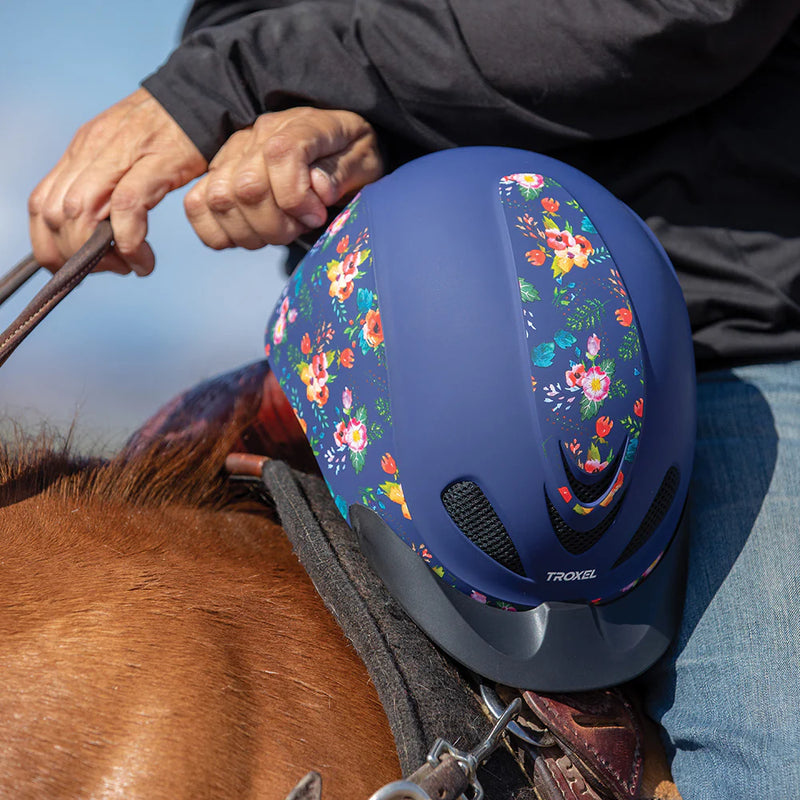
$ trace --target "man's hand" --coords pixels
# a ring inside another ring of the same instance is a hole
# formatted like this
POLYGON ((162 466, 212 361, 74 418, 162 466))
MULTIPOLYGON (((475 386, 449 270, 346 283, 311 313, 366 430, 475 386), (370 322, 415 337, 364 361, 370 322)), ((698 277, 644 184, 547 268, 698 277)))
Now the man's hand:
POLYGON ((327 207, 382 175, 383 167, 374 131, 367 121, 353 112, 301 108, 261 115, 253 125, 232 135, 210 163, 208 172, 186 195, 184 203, 187 216, 198 235, 208 246, 217 249, 239 246, 255 250, 267 244, 287 244, 299 235, 322 225, 327 218, 327 207))
POLYGON ((55 167, 35 189, 29 200, 30 232, 35 257, 39 263, 54 271, 84 243, 100 220, 110 216, 115 239, 114 249, 100 263, 99 268, 126 274, 132 270, 141 275, 151 272, 156 261, 147 241, 147 213, 169 192, 185 184, 205 171, 207 162, 174 120, 146 90, 140 88, 81 127, 55 167))

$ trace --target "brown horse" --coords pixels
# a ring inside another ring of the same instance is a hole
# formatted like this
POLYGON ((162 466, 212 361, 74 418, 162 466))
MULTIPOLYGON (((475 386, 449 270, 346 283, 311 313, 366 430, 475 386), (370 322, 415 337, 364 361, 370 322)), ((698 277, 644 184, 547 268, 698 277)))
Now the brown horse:
MULTIPOLYGON (((267 506, 244 496, 225 477, 221 468, 230 449, 248 447, 308 463, 308 453, 298 448, 293 418, 262 367, 183 396, 153 418, 114 461, 102 462, 74 459, 50 438, 18 443, 0 456, 0 576, 0 796, 19 798, 284 798, 309 769, 322 774, 326 800, 364 800, 382 785, 401 777, 389 724, 363 664, 320 599, 267 506)), ((675 798, 674 787, 657 779, 641 797, 675 798)))
POLYGON ((0 796, 19 798, 284 798, 310 768, 323 774, 327 798, 364 798, 401 774, 390 730, 365 668, 318 597, 276 522, 258 505, 234 497, 221 476, 221 465, 241 426, 233 426, 218 441, 194 442, 190 450, 174 448, 102 464, 76 461, 46 442, 27 443, 0 462, 0 576, 0 796))

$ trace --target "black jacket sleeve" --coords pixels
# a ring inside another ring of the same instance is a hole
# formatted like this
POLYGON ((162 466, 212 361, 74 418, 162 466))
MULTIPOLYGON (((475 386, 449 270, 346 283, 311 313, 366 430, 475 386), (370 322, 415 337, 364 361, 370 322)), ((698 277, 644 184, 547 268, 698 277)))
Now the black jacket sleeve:
POLYGON ((771 51, 800 10, 800 0, 565 0, 547 3, 522 0, 302 0, 224 3, 198 0, 189 19, 190 34, 162 67, 143 84, 168 110, 208 159, 233 131, 252 123, 260 113, 300 105, 352 109, 376 125, 390 152, 408 155, 455 145, 500 144, 548 152, 587 141, 612 139, 644 130, 680 116, 725 94, 755 69, 771 51))

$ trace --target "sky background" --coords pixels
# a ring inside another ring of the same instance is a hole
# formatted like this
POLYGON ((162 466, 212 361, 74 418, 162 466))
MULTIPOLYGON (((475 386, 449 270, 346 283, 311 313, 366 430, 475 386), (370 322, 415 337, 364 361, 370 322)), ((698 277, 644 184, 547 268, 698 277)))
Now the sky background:
MULTIPOLYGON (((77 419, 78 440, 84 451, 109 453, 165 401, 200 380, 262 357, 263 327, 283 283, 283 248, 215 252, 201 245, 183 215, 182 190, 169 195, 151 214, 149 239, 158 259, 154 274, 146 278, 93 273, 37 328, 0 370, 0 434, 15 421, 34 431, 44 422, 64 431, 77 419)), ((26 206, 29 193, 60 157, 79 125, 137 88, 139 81, 159 66, 176 45, 188 3, 171 0, 138 0, 134 3, 82 0, 29 0, 25 4, 2 0, 0 11, 0 269, 3 273, 30 251, 26 206)), ((46 280, 42 273, 0 310, 0 325, 4 329, 46 280)))

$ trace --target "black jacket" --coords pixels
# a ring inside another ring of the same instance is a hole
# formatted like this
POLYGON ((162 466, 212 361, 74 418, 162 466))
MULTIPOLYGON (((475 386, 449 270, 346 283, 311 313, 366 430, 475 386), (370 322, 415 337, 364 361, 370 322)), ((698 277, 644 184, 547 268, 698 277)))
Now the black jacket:
POLYGON ((612 190, 645 218, 667 249, 679 273, 692 320, 699 367, 800 357, 800 161, 796 144, 800 123, 800 0, 563 0, 559 3, 522 0, 197 0, 188 17, 184 41, 163 67, 143 82, 209 159, 233 131, 251 123, 259 113, 301 105, 348 109, 361 113, 378 129, 390 166, 435 149, 470 144, 506 144, 547 153, 581 168, 612 190))

